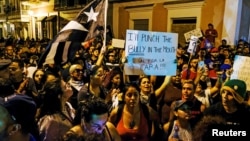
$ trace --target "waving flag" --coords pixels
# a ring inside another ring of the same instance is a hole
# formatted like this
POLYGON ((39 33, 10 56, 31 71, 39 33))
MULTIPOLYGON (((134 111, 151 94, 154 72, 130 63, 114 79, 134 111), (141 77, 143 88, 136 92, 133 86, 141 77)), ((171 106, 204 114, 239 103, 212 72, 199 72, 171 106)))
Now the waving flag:
POLYGON ((213 46, 211 42, 207 39, 205 39, 204 47, 207 49, 211 49, 213 46))
POLYGON ((75 18, 75 19, 69 22, 54 38, 49 44, 46 49, 46 50, 42 55, 39 60, 38 65, 39 68, 43 67, 46 64, 61 65, 66 63, 72 59, 73 59, 76 52, 78 50, 81 48, 84 42, 91 40, 91 41, 98 36, 98 37, 102 37, 103 45, 103 49, 105 46, 106 34, 104 34, 106 29, 106 25, 108 1, 106 0, 93 0, 82 9, 75 18), (102 27, 104 30, 104 32, 98 33, 95 32, 98 27, 102 27))

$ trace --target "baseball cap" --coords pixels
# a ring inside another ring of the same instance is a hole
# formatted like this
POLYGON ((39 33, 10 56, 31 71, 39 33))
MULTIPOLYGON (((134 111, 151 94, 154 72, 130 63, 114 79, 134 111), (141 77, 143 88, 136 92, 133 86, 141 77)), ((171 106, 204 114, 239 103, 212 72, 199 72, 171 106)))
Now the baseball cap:
POLYGON ((190 110, 193 104, 191 101, 187 101, 180 100, 176 101, 176 102, 174 110, 177 111, 178 109, 186 111, 186 110, 190 110))
POLYGON ((0 59, 0 70, 5 68, 11 64, 11 60, 9 59, 0 59))
POLYGON ((31 127, 31 123, 35 121, 36 109, 36 104, 32 98, 26 95, 16 94, 15 94, 2 98, 0 98, 0 104, 4 106, 12 117, 14 121, 20 124, 21 124, 23 130, 30 131, 31 127))

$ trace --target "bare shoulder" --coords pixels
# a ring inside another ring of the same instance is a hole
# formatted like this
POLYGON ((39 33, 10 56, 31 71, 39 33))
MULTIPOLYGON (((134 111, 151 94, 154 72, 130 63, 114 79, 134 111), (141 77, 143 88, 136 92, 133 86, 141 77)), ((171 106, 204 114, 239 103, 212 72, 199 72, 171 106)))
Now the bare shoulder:
POLYGON ((115 108, 111 110, 110 115, 111 116, 112 115, 116 115, 118 111, 118 107, 115 107, 115 108))
POLYGON ((83 133, 82 129, 80 125, 77 125, 73 127, 69 130, 71 131, 78 134, 79 135, 83 135, 83 133))
POLYGON ((109 130, 114 130, 115 129, 116 130, 115 126, 110 122, 107 122, 106 125, 107 126, 109 130))
POLYGON ((74 141, 72 140, 76 141, 74 140, 79 140, 79 137, 80 139, 83 135, 83 132, 81 127, 82 126, 78 125, 71 128, 71 129, 66 132, 63 136, 63 141, 74 141))
POLYGON ((118 107, 114 108, 110 113, 109 118, 109 122, 114 123, 115 123, 116 117, 117 117, 118 107))
POLYGON ((117 141, 121 141, 121 140, 120 136, 115 127, 111 122, 107 122, 106 125, 112 138, 112 140, 117 141))
POLYGON ((170 125, 170 122, 168 122, 164 124, 163 127, 164 132, 167 133, 169 129, 170 125))

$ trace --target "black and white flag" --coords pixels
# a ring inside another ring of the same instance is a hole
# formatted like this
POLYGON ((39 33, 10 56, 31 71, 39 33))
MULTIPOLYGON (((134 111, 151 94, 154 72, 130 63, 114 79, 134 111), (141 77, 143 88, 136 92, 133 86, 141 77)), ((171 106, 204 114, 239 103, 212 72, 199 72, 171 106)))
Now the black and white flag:
POLYGON ((54 38, 49 44, 46 49, 44 53, 41 56, 38 63, 38 68, 40 68, 47 64, 51 64, 57 66, 62 65, 73 59, 76 52, 78 50, 83 47, 83 43, 89 40, 91 40, 97 36, 101 36, 103 41, 103 45, 104 51, 106 44, 105 45, 106 35, 106 24, 107 14, 108 0, 93 0, 82 9, 75 18, 75 19, 71 21, 66 25, 63 28, 54 38), (101 34, 95 32, 98 27, 102 27, 104 31, 101 34))

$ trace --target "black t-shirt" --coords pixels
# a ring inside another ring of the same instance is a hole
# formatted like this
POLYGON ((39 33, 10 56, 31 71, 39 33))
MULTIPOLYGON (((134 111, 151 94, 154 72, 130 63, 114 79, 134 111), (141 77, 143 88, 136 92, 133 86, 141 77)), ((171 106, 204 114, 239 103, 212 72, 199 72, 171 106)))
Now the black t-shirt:
POLYGON ((201 111, 201 107, 202 103, 196 99, 193 101, 193 104, 191 108, 191 118, 190 120, 191 128, 194 128, 198 121, 199 122, 203 116, 203 113, 201 111))
MULTIPOLYGON (((189 121, 192 129, 194 129, 194 128, 199 121, 200 121, 203 116, 203 113, 201 111, 201 107, 202 103, 196 99, 195 98, 192 102, 191 111, 190 110, 191 114, 191 119, 189 121)), ((178 100, 176 101, 174 101, 174 105, 175 105, 178 100)), ((172 108, 172 106, 174 107, 176 106, 171 105, 172 108)))
POLYGON ((219 102, 214 105, 210 106, 209 108, 204 111, 204 116, 210 115, 215 116, 219 116, 223 117, 226 121, 227 122, 226 127, 227 128, 222 130, 229 130, 231 129, 235 131, 247 131, 248 136, 250 136, 250 111, 246 108, 243 106, 239 105, 239 107, 237 111, 233 113, 228 113, 225 111, 223 106, 221 102, 219 102))

